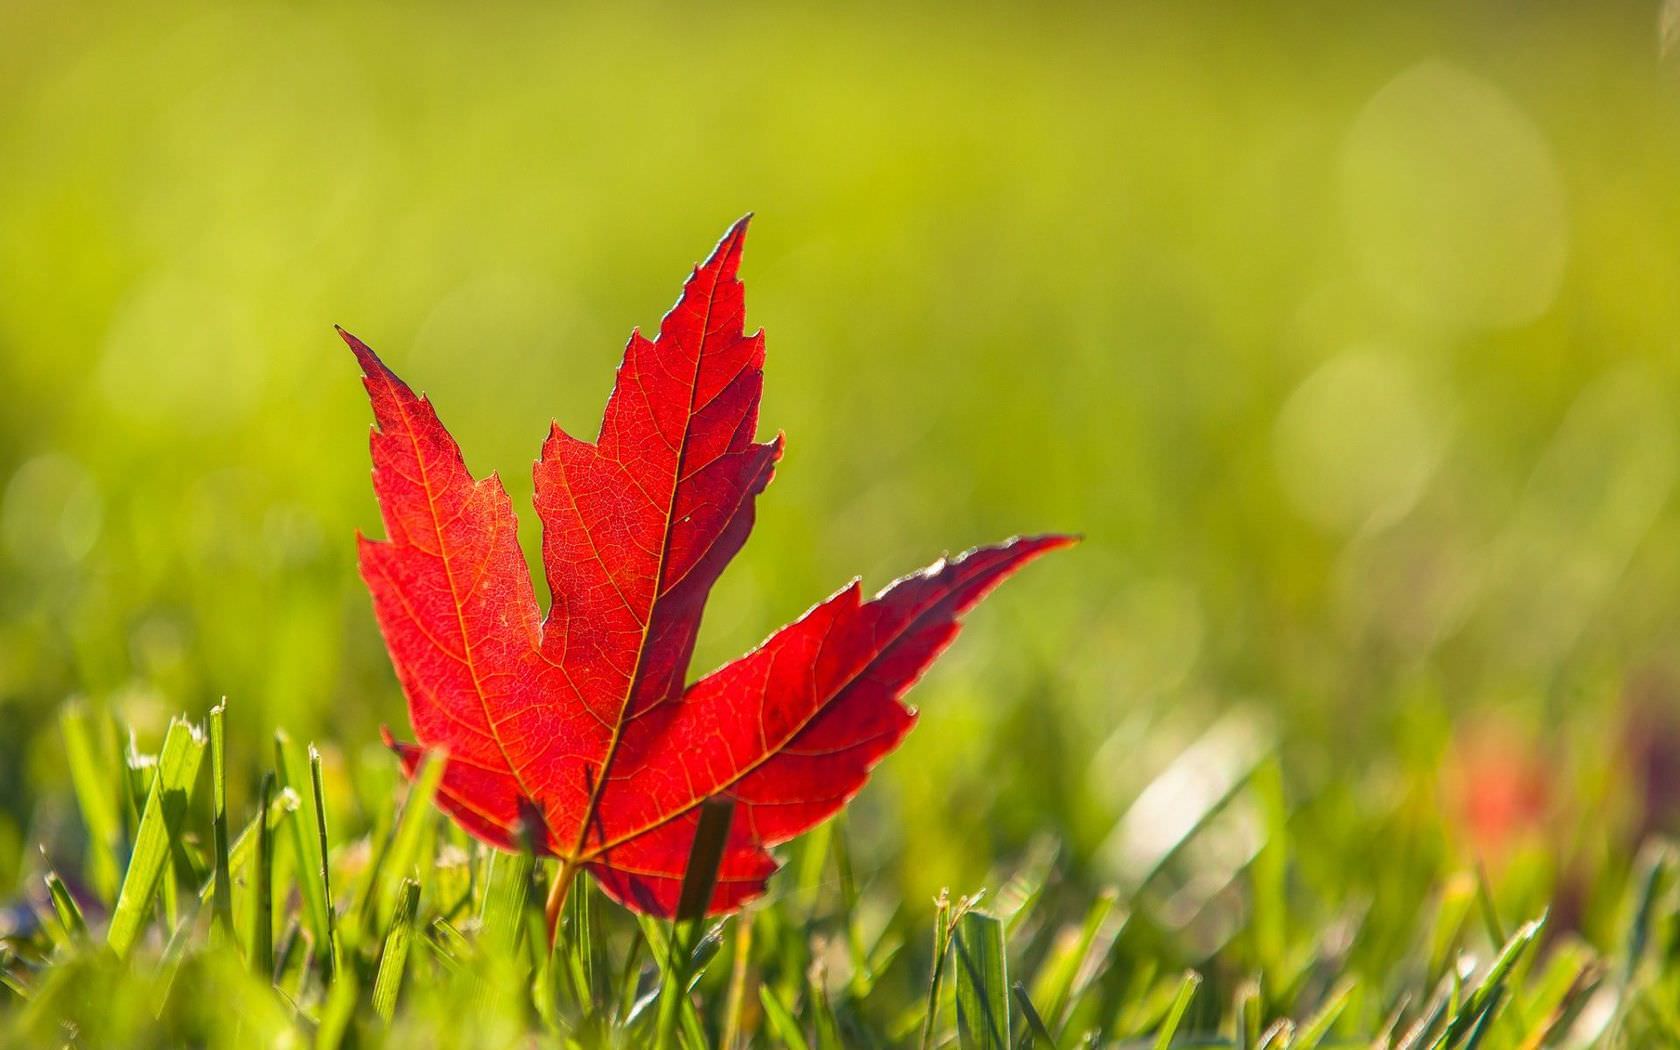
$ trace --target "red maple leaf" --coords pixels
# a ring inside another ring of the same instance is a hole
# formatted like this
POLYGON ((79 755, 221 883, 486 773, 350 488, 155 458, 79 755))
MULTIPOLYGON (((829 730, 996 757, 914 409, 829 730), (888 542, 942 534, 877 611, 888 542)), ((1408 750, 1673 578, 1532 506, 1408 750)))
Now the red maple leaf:
POLYGON ((632 334, 596 441, 582 442, 553 425, 533 473, 551 607, 544 619, 518 541, 515 515, 499 477, 474 478, 427 398, 417 396, 359 339, 339 330, 361 364, 377 424, 371 439, 373 478, 388 540, 359 539, 361 570, 408 705, 418 747, 388 740, 411 776, 426 747, 447 753, 437 801, 468 833, 502 850, 528 848, 561 861, 550 913, 579 869, 588 869, 608 894, 639 912, 673 915, 703 802, 727 797, 735 806, 709 911, 726 911, 761 893, 776 864, 767 851, 837 812, 916 720, 899 698, 958 631, 957 617, 1026 560, 1072 541, 1060 536, 1021 538, 940 561, 864 601, 856 580, 738 660, 684 688, 705 597, 753 527, 755 499, 770 481, 783 441, 755 443, 764 354, 762 333, 745 335, 738 267, 747 220, 740 221, 693 273, 654 341, 632 334))

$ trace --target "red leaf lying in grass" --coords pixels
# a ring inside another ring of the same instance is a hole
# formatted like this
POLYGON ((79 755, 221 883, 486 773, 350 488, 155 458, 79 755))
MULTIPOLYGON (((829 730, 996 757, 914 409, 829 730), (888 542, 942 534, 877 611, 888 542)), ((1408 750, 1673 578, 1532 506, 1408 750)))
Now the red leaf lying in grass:
MULTIPOLYGON (((762 383, 763 337, 743 334, 743 292, 737 276, 746 220, 741 221, 692 275, 653 342, 633 333, 596 441, 584 442, 553 426, 535 468, 535 497, 552 608, 543 619, 518 542, 515 515, 499 478, 474 479, 436 413, 356 338, 341 332, 361 364, 378 425, 371 439, 374 484, 389 540, 359 539, 361 567, 421 745, 448 752, 438 801, 469 833, 500 849, 532 848, 560 859, 559 894, 586 867, 609 894, 639 912, 673 915, 703 801, 715 796, 733 799, 735 810, 709 911, 726 911, 761 893, 776 865, 767 851, 830 816, 863 785, 873 764, 900 741, 916 717, 899 698, 958 631, 957 617, 1025 561, 1071 541, 1065 537, 1020 538, 938 562, 864 601, 856 581, 739 660, 685 688, 685 678, 707 593, 753 527, 755 499, 770 481, 783 442, 754 442, 762 383)), ((421 747, 392 743, 412 774, 421 747)))

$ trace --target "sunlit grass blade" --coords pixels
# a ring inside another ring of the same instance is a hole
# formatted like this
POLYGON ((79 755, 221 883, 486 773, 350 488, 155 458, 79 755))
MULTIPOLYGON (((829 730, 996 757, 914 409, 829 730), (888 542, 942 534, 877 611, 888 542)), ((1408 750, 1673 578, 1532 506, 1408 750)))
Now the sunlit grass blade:
POLYGON ((1527 1050, 1543 1045, 1566 1018, 1571 1005, 1592 982, 1595 963, 1594 955, 1578 942, 1567 941, 1552 949, 1544 971, 1531 985, 1526 995, 1527 1017, 1533 1018, 1520 1046, 1527 1050))
POLYGON ((102 901, 113 901, 117 892, 122 874, 118 860, 123 838, 120 797, 123 788, 117 774, 120 766, 108 719, 91 715, 83 702, 74 699, 62 707, 59 720, 71 782, 88 836, 87 876, 102 901))
POLYGON ((770 985, 760 984, 759 995, 767 1025, 775 1037, 775 1043, 791 1050, 810 1050, 810 1045, 792 1012, 770 985))
POLYGON ((44 877, 55 916, 71 944, 78 943, 86 940, 88 936, 88 928, 81 910, 57 872, 49 870, 44 877))
POLYGON ((490 853, 486 883, 480 911, 480 936, 489 951, 505 955, 512 954, 522 929, 524 914, 529 895, 534 859, 529 853, 510 853, 497 850, 490 853))
POLYGON ((1233 1007, 1235 1034, 1235 1046, 1240 1050, 1258 1050, 1261 1036, 1262 1016, 1261 988, 1256 980, 1247 980, 1238 986, 1233 1007))
POLYGON ((1054 838, 1040 837, 1032 843, 1026 859, 1002 886, 995 898, 993 909, 1004 919, 1006 936, 1013 936, 1031 916, 1042 897, 1058 853, 1058 846, 1054 838))
POLYGON ((1523 924, 1504 945, 1483 979, 1451 1015, 1444 1030, 1430 1045, 1433 1050, 1441 1050, 1456 1045, 1481 1020, 1484 1013, 1493 1010, 1494 997, 1502 993, 1504 982, 1532 945, 1536 942, 1546 923, 1546 916, 1523 924))
POLYGON ((1166 1016, 1157 1032, 1153 1050, 1169 1050, 1202 981, 1201 975, 1189 970, 1183 977, 1166 1016))
POLYGON ((1333 989, 1323 1004, 1300 1028, 1294 1039, 1290 1044, 1291 1050, 1315 1050, 1328 1034, 1350 1002, 1356 985, 1350 980, 1344 980, 1333 989))
POLYGON ((432 950, 435 956, 452 971, 458 970, 465 961, 474 955, 473 944, 454 925, 440 917, 436 917, 427 925, 425 942, 432 950))
POLYGON ((616 978, 615 991, 618 1003, 617 1020, 620 1025, 629 1025, 637 1005, 637 993, 644 955, 650 950, 646 938, 631 937, 616 978))
POLYGON ((696 932, 703 920, 715 889, 718 874, 734 813, 734 803, 726 799, 708 799, 702 804, 694 838, 692 842, 663 966, 662 983, 656 1029, 656 1045, 662 1049, 671 1046, 679 1018, 685 1011, 692 968, 692 954, 696 932))
POLYGON ((871 960, 858 923, 858 906, 859 894, 843 812, 829 822, 834 828, 831 845, 839 891, 842 922, 851 969, 848 994, 860 999, 867 997, 875 976, 870 964, 871 960))
POLYGON ((214 861, 213 892, 211 896, 213 937, 220 942, 233 937, 232 891, 227 806, 225 739, 225 720, 226 700, 211 709, 209 717, 209 741, 212 769, 212 828, 214 861))
POLYGON ((203 905, 199 900, 188 898, 189 907, 187 917, 173 931, 160 960, 157 984, 152 993, 152 1011, 154 1017, 160 1017, 167 1005, 176 978, 195 939, 203 905))
POLYGON ((568 894, 556 940, 547 962, 551 969, 551 995, 564 995, 574 1004, 581 1023, 602 1039, 607 1028, 607 1007, 611 1000, 611 966, 607 956, 606 933, 598 924, 597 905, 598 892, 589 879, 578 879, 568 894))
POLYGON ((953 941, 953 957, 958 1023, 959 1044, 965 1050, 1008 1050, 1011 1029, 1009 999, 1010 991, 1005 954, 1004 931, 1000 920, 984 912, 970 910, 956 920, 953 941))
POLYGON ((308 765, 297 747, 283 730, 276 730, 274 737, 275 764, 279 787, 296 792, 300 799, 300 809, 288 823, 287 838, 291 847, 305 918, 317 944, 328 945, 331 940, 331 921, 328 916, 325 868, 326 862, 322 843, 314 827, 319 804, 308 765))
POLYGON ((308 751, 318 853, 320 860, 320 879, 325 908, 327 940, 324 951, 324 964, 328 983, 335 979, 340 965, 336 917, 331 885, 329 841, 325 810, 321 756, 312 743, 308 751))
POLYGON ((947 891, 942 891, 935 902, 933 941, 933 955, 919 1045, 920 1050, 928 1050, 932 1047, 934 1031, 936 1027, 948 951, 952 919, 952 908, 947 891))
POLYGON ((120 959, 128 954, 151 915, 152 906, 170 851, 171 841, 179 832, 196 778, 205 745, 204 735, 193 725, 181 719, 171 721, 154 774, 135 839, 135 843, 111 919, 106 942, 120 959))
POLYGON ((835 819, 830 819, 819 824, 797 840, 797 851, 789 872, 795 897, 805 909, 815 909, 823 884, 831 841, 835 831, 835 819))
POLYGON ((1015 1000, 1021 1011, 1026 1027, 1026 1035, 1022 1045, 1030 1047, 1041 1043, 1052 1050, 1056 1048, 1056 1041, 1040 1014, 1033 1005, 1025 987, 1018 981, 1011 986, 1015 1000))
POLYGON ((697 922, 703 919, 714 892, 729 830, 733 820, 734 803, 727 799, 708 799, 701 805, 699 819, 686 867, 676 915, 676 922, 697 922))
POLYGON ((336 1050, 343 1042, 356 1012, 360 991, 354 970, 348 969, 341 972, 331 987, 322 1006, 314 1044, 316 1050, 336 1050))
POLYGON ((1477 907, 1478 895, 1478 882, 1473 876, 1461 873, 1449 879, 1440 892, 1440 899, 1430 934, 1427 975, 1431 982, 1446 972, 1452 963, 1453 955, 1471 911, 1477 907))
POLYGON ((1671 843, 1659 841, 1647 845, 1641 852, 1637 862, 1636 894, 1624 938, 1625 949, 1622 960, 1622 978, 1624 983, 1631 979, 1645 953, 1650 938, 1657 901, 1662 888, 1672 880, 1676 862, 1676 851, 1671 843))
POLYGON ((1507 939, 1497 908, 1485 866, 1478 864, 1475 869, 1475 880, 1477 905, 1486 931, 1492 944, 1504 944, 1507 939))
POLYGON ((397 902, 383 945, 373 993, 373 1005, 378 1015, 388 1023, 393 1018, 406 964, 413 925, 420 895, 420 885, 412 879, 404 879, 400 887, 397 902))
POLYGON ((27 1002, 32 998, 32 989, 26 980, 12 969, 12 953, 3 946, 0 946, 0 987, 5 989, 19 1000, 27 1002))
POLYGON ((840 1035, 839 1026, 828 991, 826 967, 819 962, 811 967, 807 974, 807 1010, 810 1015, 813 1040, 816 1050, 846 1050, 840 1035))
MULTIPOLYGON (((260 824, 266 824, 270 835, 277 834, 281 822, 297 809, 298 797, 294 792, 282 791, 272 797, 265 812, 253 815, 230 846, 228 867, 236 920, 233 928, 239 929, 238 918, 248 911, 240 903, 243 889, 249 885, 251 867, 258 854, 260 824)), ((204 885, 200 892, 201 902, 213 902, 216 895, 216 882, 212 880, 204 885)))
POLYGON ((433 801, 444 770, 443 756, 433 751, 427 751, 409 783, 408 792, 387 848, 376 864, 362 916, 364 929, 380 929, 387 924, 400 896, 403 879, 419 877, 418 860, 424 833, 433 813, 433 801))
MULTIPOLYGON (((264 819, 257 822, 253 864, 251 926, 247 941, 249 953, 248 961, 252 973, 264 981, 271 981, 273 972, 272 918, 274 849, 273 832, 268 821, 264 819)), ((267 815, 275 788, 275 778, 273 772, 266 772, 259 791, 259 814, 267 815)))
POLYGON ((734 1050, 741 1038, 742 1020, 746 1004, 747 988, 751 970, 754 918, 752 912, 744 911, 736 917, 732 964, 727 994, 720 1046, 721 1050, 734 1050))
POLYGON ((1489 997, 1477 1015, 1473 1024, 1463 1042, 1463 1050, 1476 1050, 1492 1027, 1492 1023, 1505 996, 1506 990, 1502 987, 1495 990, 1489 997))
POLYGON ((302 995, 302 987, 307 979, 309 966, 313 957, 313 946, 299 914, 293 913, 285 921, 275 953, 274 986, 295 1001, 302 995))
MULTIPOLYGON (((1117 891, 1109 890, 1101 894, 1089 910, 1082 925, 1075 930, 1065 931, 1052 950, 1052 954, 1040 967, 1032 988, 1032 998, 1044 1007, 1044 1016, 1050 1025, 1059 1027, 1076 982, 1110 920, 1118 898, 1117 891)), ((1103 939, 1111 944, 1119 929, 1116 923, 1103 939)))
POLYGON ((1422 1012, 1394 1045, 1397 1050, 1412 1050, 1425 1044, 1431 1032, 1447 1018, 1455 1008, 1454 999, 1463 980, 1462 960, 1443 978, 1422 1012))

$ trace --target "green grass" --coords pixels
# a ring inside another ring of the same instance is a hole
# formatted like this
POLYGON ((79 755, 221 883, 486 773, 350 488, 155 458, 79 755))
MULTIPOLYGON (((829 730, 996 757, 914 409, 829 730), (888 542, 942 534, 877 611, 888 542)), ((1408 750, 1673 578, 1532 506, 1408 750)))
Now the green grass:
MULTIPOLYGON (((1361 925, 1331 930, 1287 926, 1269 952, 1216 954, 1197 972, 1162 971, 1152 949, 1149 886, 1083 903, 1065 890, 1055 860, 1001 873, 1007 892, 918 905, 845 888, 845 829, 837 823, 794 847, 794 869, 810 873, 807 887, 778 876, 769 898, 723 920, 639 921, 582 880, 567 900, 551 947, 542 907, 553 864, 474 845, 428 804, 436 773, 425 768, 387 821, 359 836, 335 839, 321 814, 343 807, 329 789, 304 806, 265 769, 244 836, 218 851, 217 808, 185 806, 204 775, 220 780, 220 762, 199 762, 221 735, 177 719, 157 756, 138 754, 87 770, 108 784, 143 769, 151 783, 137 821, 119 830, 124 874, 115 898, 92 889, 101 854, 90 847, 86 871, 48 872, 16 930, 0 939, 0 1036, 27 1046, 65 1038, 73 1045, 497 1045, 731 1047, 955 1046, 970 1050, 1022 1047, 1320 1047, 1386 1045, 1411 1048, 1653 1045, 1680 1037, 1673 955, 1680 947, 1680 860, 1666 844, 1646 849, 1626 889, 1617 936, 1596 949, 1572 934, 1549 935, 1546 915, 1515 924, 1473 874, 1415 909, 1409 945, 1376 974, 1357 967, 1361 925), (220 910, 198 905, 227 885, 248 922, 242 937, 217 936, 220 910), (298 827, 319 839, 327 864, 315 869, 285 844, 298 827), (897 912, 885 926, 859 915, 885 905, 897 912), (916 950, 897 951, 895 937, 917 936, 916 950), (329 916, 316 916, 312 885, 329 916)), ((724 806, 692 856, 683 899, 705 900, 729 820, 724 806)), ((65 744, 75 748, 88 716, 66 718, 65 744)), ((1237 877, 1252 890, 1262 867, 1255 862, 1237 877)))

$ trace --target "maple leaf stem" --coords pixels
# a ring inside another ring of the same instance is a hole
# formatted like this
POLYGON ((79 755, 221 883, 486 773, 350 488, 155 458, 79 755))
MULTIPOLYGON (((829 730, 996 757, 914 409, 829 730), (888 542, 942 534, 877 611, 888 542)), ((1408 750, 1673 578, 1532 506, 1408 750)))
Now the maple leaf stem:
POLYGON ((548 893, 545 908, 546 923, 550 949, 554 945, 557 935, 560 914, 568 895, 570 887, 578 872, 580 865, 577 861, 568 859, 562 861, 555 880, 548 893))

